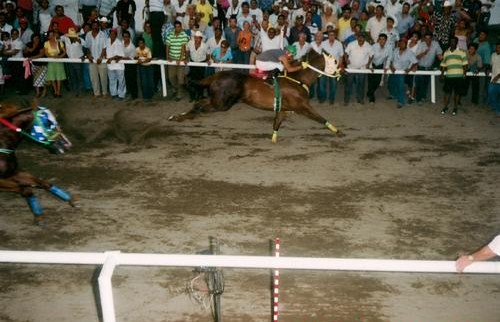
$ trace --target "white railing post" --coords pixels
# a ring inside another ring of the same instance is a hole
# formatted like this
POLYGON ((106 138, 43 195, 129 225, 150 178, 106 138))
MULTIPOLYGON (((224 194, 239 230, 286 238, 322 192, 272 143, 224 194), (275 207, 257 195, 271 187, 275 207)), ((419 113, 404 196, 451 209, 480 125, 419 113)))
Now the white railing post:
POLYGON ((436 102, 436 80, 435 82, 436 75, 433 74, 429 77, 431 77, 431 101, 434 105, 436 102))
POLYGON ((165 70, 166 66, 162 64, 159 65, 161 72, 161 77, 162 87, 162 91, 163 97, 167 97, 168 93, 167 92, 167 83, 165 70))
POLYGON ((120 253, 119 251, 111 251, 109 252, 105 252, 106 257, 103 266, 99 275, 98 280, 100 299, 103 321, 106 322, 116 322, 112 286, 112 277, 114 269, 118 264, 118 257, 120 253))

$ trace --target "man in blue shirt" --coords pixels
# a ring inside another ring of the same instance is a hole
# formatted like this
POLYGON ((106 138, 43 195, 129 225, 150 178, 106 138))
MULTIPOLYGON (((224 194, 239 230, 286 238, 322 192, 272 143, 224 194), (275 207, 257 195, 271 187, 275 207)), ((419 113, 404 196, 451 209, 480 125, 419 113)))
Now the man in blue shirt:
POLYGON ((402 108, 406 103, 405 79, 405 75, 411 71, 415 71, 417 66, 418 61, 415 55, 412 51, 407 48, 407 38, 402 38, 398 44, 398 48, 395 49, 391 58, 390 64, 390 68, 393 73, 397 71, 403 71, 406 73, 404 74, 393 74, 389 76, 389 91, 392 96, 397 98, 397 108, 402 108))
MULTIPOLYGON (((388 66, 388 62, 392 53, 392 49, 387 43, 387 35, 383 33, 379 35, 377 43, 372 46, 372 50, 373 56, 371 70, 376 69, 386 69, 388 66)), ((368 74, 368 85, 367 96, 370 103, 375 103, 375 92, 378 88, 381 82, 382 74, 368 74)))
MULTIPOLYGON (((443 52, 438 42, 433 40, 433 36, 430 32, 425 34, 422 42, 420 42, 417 48, 416 56, 419 61, 418 64, 418 70, 428 71, 434 69, 434 64, 437 57, 441 61, 443 52)), ((416 91, 416 98, 417 104, 421 104, 426 97, 429 85, 430 76, 426 75, 415 75, 416 91)))

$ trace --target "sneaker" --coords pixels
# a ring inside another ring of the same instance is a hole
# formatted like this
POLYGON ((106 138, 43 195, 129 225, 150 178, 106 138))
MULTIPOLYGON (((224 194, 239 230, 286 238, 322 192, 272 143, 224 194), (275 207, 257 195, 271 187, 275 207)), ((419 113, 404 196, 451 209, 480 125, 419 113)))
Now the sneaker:
POLYGON ((453 109, 451 114, 454 116, 456 116, 458 114, 458 110, 459 109, 455 108, 453 109))
POLYGON ((442 109, 441 112, 442 115, 446 114, 448 111, 449 110, 448 107, 446 107, 442 109))

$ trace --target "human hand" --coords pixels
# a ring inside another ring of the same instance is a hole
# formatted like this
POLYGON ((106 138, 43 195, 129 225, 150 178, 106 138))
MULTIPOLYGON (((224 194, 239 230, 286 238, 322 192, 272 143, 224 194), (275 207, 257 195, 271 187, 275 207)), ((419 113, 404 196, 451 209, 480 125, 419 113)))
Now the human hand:
POLYGON ((98 58, 96 62, 97 64, 101 64, 102 60, 102 58, 98 58))
POLYGON ((455 263, 455 268, 456 266, 457 271, 461 273, 465 268, 474 262, 470 255, 463 255, 458 258, 455 263))

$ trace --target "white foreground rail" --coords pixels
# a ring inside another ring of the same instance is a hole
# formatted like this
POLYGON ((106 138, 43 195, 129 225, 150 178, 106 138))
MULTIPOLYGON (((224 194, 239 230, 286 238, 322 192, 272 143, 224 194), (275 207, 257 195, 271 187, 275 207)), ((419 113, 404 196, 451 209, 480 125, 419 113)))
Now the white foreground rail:
MULTIPOLYGON (((54 252, 32 251, 0 251, 0 263, 62 264, 103 265, 98 281, 103 320, 105 322, 116 322, 111 279, 116 266, 159 266, 182 267, 221 267, 232 268, 281 269, 330 270, 355 271, 402 272, 443 273, 456 273, 455 261, 401 260, 379 259, 316 258, 295 257, 241 256, 213 255, 148 254, 124 253, 117 251, 99 253, 81 252, 54 252)), ((465 273, 477 273, 500 274, 500 262, 476 262, 465 269, 465 273)))
MULTIPOLYGON (((242 64, 214 63, 205 63, 191 62, 187 63, 181 62, 180 65, 185 66, 213 67, 217 68, 238 69, 255 69, 256 65, 242 64)), ((431 102, 436 104, 436 84, 435 77, 442 73, 438 70, 432 71, 423 71, 409 72, 408 75, 424 75, 431 76, 431 102)), ((374 69, 373 71, 369 69, 346 69, 346 73, 359 74, 388 74, 386 75, 395 74, 406 74, 404 71, 398 70, 393 73, 391 70, 384 71, 383 69, 374 69)), ((91 63, 88 59, 83 60, 79 59, 63 58, 39 58, 31 60, 34 62, 50 62, 73 63, 91 63)), ((151 62, 144 65, 158 65, 162 66, 167 65, 178 65, 176 61, 156 60, 152 60, 151 62)), ((167 97, 166 74, 163 66, 161 69, 162 91, 163 97, 167 97)), ((476 73, 467 72, 467 76, 471 76, 482 77, 487 76, 484 72, 476 73)), ((119 62, 126 64, 137 64, 137 60, 122 60, 119 62)), ((9 58, 10 61, 25 61, 27 58, 9 58)), ((106 64, 105 58, 101 63, 106 64)))

